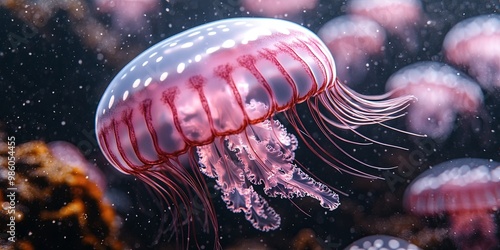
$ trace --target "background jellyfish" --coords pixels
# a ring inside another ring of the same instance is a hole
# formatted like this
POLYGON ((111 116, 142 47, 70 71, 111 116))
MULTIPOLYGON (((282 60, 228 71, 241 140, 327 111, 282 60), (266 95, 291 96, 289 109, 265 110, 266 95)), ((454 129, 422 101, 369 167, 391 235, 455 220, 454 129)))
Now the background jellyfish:
POLYGON ((348 2, 347 11, 349 13, 367 17, 376 21, 390 33, 396 36, 407 49, 412 52, 416 52, 419 46, 417 31, 421 21, 422 15, 422 6, 420 0, 383 0, 379 1, 365 0, 351 0, 348 2))
POLYGON ((453 129, 457 114, 469 115, 476 114, 482 105, 483 99, 483 95, 480 88, 477 84, 462 73, 443 63, 431 62, 420 62, 405 67, 393 74, 388 80, 385 87, 389 91, 393 91, 395 95, 406 95, 411 94, 416 96, 418 101, 409 108, 407 119, 407 125, 410 131, 425 134, 435 139, 443 140, 447 138, 453 129))
POLYGON ((288 19, 293 19, 302 12, 307 10, 311 10, 317 7, 319 0, 261 0, 257 1, 251 0, 242 0, 241 3, 242 7, 243 7, 251 13, 261 16, 268 17, 278 17, 288 19))
POLYGON ((373 236, 368 236, 357 240, 345 248, 345 250, 369 250, 384 249, 391 250, 389 249, 400 250, 419 250, 419 247, 404 240, 399 238, 387 235, 371 235, 373 236))
POLYGON ((345 15, 333 19, 329 21, 318 30, 318 35, 327 46, 335 59, 337 72, 340 79, 350 85, 361 82, 364 78, 369 67, 369 59, 371 55, 379 54, 382 52, 386 37, 384 29, 374 21, 360 16, 350 15, 345 15))
POLYGON ((434 215, 447 214, 450 219, 450 231, 449 235, 459 249, 496 249, 498 242, 496 235, 497 227, 495 223, 493 214, 500 205, 500 195, 498 191, 500 187, 500 163, 486 159, 468 158, 460 158, 441 163, 426 171, 413 180, 405 192, 405 206, 411 212, 420 215, 434 215))
POLYGON ((476 79, 486 89, 490 89, 500 87, 500 50, 498 45, 500 44, 500 15, 495 14, 485 15, 470 18, 460 22, 453 27, 447 34, 444 40, 443 47, 446 58, 450 63, 467 68, 468 73, 476 79))

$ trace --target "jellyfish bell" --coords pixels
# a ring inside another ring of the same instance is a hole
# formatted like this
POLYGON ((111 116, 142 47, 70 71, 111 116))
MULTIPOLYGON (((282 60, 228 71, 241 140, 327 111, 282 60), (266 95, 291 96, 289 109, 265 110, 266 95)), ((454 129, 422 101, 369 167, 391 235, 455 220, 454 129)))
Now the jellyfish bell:
POLYGON ((405 191, 404 202, 406 209, 415 214, 427 216, 445 214, 450 216, 450 236, 458 247, 462 249, 476 249, 474 247, 481 247, 477 249, 494 249, 498 244, 496 237, 496 225, 492 215, 500 205, 500 163, 488 159, 468 158, 460 158, 441 163, 422 173, 412 181, 405 191))
POLYGON ((417 52, 419 45, 417 28, 420 24, 422 17, 422 4, 420 0, 380 0, 376 1, 370 0, 352 0, 348 2, 347 13, 367 17, 377 22, 388 31, 388 33, 393 34, 401 40, 406 48, 412 52, 417 52))
POLYGON ((384 249, 391 250, 389 249, 400 250, 420 250, 419 247, 403 239, 392 236, 386 235, 370 235, 372 236, 367 236, 357 240, 349 245, 343 250, 365 250, 380 249, 384 249))
POLYGON ((187 222, 189 232, 177 230, 177 238, 194 233, 194 210, 189 206, 184 206, 185 211, 181 211, 181 204, 191 204, 194 196, 199 199, 205 214, 205 225, 211 225, 215 235, 216 248, 220 248, 216 215, 204 176, 215 179, 216 185, 228 209, 236 213, 244 213, 246 219, 257 229, 266 231, 278 228, 282 219, 260 194, 254 190, 254 186, 262 185, 264 194, 271 197, 291 198, 308 196, 317 200, 326 209, 333 210, 339 206, 339 198, 332 188, 311 177, 294 158, 300 140, 319 158, 336 170, 370 178, 377 178, 342 162, 316 142, 294 107, 300 103, 306 103, 312 117, 328 141, 336 145, 333 129, 348 129, 373 143, 375 141, 354 130, 358 126, 384 123, 399 116, 414 98, 407 96, 389 99, 385 96, 361 96, 337 80, 334 61, 328 49, 314 33, 299 25, 284 20, 261 18, 235 18, 221 20, 196 27, 166 39, 145 51, 125 66, 111 82, 98 105, 96 116, 96 134, 101 150, 112 165, 123 173, 133 175, 148 184, 168 204, 173 226, 181 226, 181 221, 187 222), (282 113, 296 134, 289 132, 274 116, 282 113), (187 156, 188 165, 182 165, 180 158, 187 156))
POLYGON ((350 85, 361 82, 364 78, 367 72, 368 57, 379 54, 383 51, 383 47, 386 41, 386 36, 384 28, 374 21, 365 17, 353 15, 345 15, 334 18, 323 25, 318 31, 318 35, 327 46, 335 59, 338 77, 350 85))
POLYGON ((310 10, 316 8, 319 2, 318 0, 261 0, 257 1, 251 0, 242 0, 241 4, 245 9, 249 11, 253 14, 260 15, 266 17, 292 18, 302 12, 306 10, 310 10))
POLYGON ((498 45, 500 42, 500 15, 495 14, 485 15, 469 18, 458 23, 446 34, 443 44, 443 48, 447 61, 455 65, 466 68, 469 74, 475 78, 480 83, 482 87, 489 90, 500 87, 500 49, 498 45))
POLYGON ((417 133, 423 133, 434 139, 442 141, 448 137, 454 128, 454 124, 458 114, 467 115, 473 115, 478 114, 481 109, 483 101, 483 94, 478 84, 464 74, 450 66, 442 63, 434 62, 419 62, 405 67, 393 74, 388 80, 386 84, 386 90, 393 92, 395 96, 412 94, 417 97, 418 101, 413 104, 409 109, 407 119, 407 126, 410 131, 417 133))

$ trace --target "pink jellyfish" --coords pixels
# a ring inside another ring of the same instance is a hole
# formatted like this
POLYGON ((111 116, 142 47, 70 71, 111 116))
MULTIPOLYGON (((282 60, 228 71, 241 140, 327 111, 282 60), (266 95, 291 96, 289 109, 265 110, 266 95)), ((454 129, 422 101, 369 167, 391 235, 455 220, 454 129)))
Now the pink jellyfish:
POLYGON ((416 96, 418 101, 408 109, 407 123, 409 130, 413 132, 426 134, 434 139, 443 140, 447 138, 452 130, 457 113, 465 115, 475 114, 481 107, 483 100, 483 95, 479 85, 452 67, 442 63, 432 62, 420 62, 404 67, 389 78, 386 84, 386 90, 393 91, 396 96, 411 94, 416 96))
POLYGON ((485 15, 467 19, 455 25, 447 34, 444 40, 443 48, 447 59, 451 63, 465 67, 470 75, 474 77, 484 88, 489 89, 493 87, 500 87, 500 15, 496 14, 494 15, 485 15))
POLYGON ((347 9, 348 13, 364 16, 374 20, 386 29, 390 33, 402 40, 408 50, 415 52, 418 48, 417 33, 416 27, 420 22, 422 14, 422 6, 420 0, 380 0, 376 1, 372 0, 351 0, 348 5, 347 9))
POLYGON ((398 250, 420 250, 419 247, 402 239, 395 237, 387 235, 372 235, 357 240, 344 249, 347 250, 373 250, 377 249, 398 250))
POLYGON ((263 196, 289 198, 310 196, 326 209, 333 210, 339 206, 339 197, 332 189, 307 173, 295 159, 295 151, 298 147, 298 138, 273 117, 281 113, 307 148, 327 165, 360 176, 368 177, 372 176, 343 163, 324 148, 310 133, 296 108, 301 102, 308 106, 310 115, 327 141, 335 145, 335 128, 351 130, 371 142, 376 142, 354 130, 359 126, 382 123, 402 116, 401 111, 413 100, 412 96, 387 99, 387 95, 369 96, 356 93, 339 81, 336 74, 334 59, 325 44, 312 32, 302 26, 279 19, 257 18, 235 18, 220 20, 193 28, 166 39, 143 52, 123 68, 111 82, 100 101, 96 114, 96 133, 101 150, 112 165, 123 173, 132 175, 145 182, 169 204, 168 212, 172 217, 172 226, 178 239, 189 239, 195 228, 193 199, 198 198, 205 214, 205 227, 211 225, 214 231, 215 248, 221 248, 219 243, 217 217, 204 175, 215 180, 223 201, 231 212, 242 213, 254 228, 264 231, 276 230, 280 225, 282 219, 263 196), (186 218, 187 231, 182 231, 180 218, 186 218), (261 193, 253 188, 262 185, 261 193), (180 159, 189 159, 184 166, 180 159))
POLYGON ((450 216, 450 236, 459 249, 475 249, 482 250, 493 249, 499 245, 495 235, 496 229, 493 213, 500 205, 500 163, 485 159, 462 158, 448 161, 437 165, 426 171, 416 178, 408 187, 405 193, 405 206, 413 213, 420 215, 435 215, 446 214, 450 216))
POLYGON ((253 14, 255 14, 267 17, 281 17, 294 16, 302 11, 316 8, 319 1, 317 0, 242 0, 242 6, 253 14))
POLYGON ((349 84, 362 81, 366 73, 368 67, 367 65, 369 56, 382 52, 386 39, 385 30, 377 23, 369 19, 363 17, 351 15, 346 15, 335 18, 326 23, 318 32, 318 36, 323 40, 336 60, 337 72, 340 78, 349 84))

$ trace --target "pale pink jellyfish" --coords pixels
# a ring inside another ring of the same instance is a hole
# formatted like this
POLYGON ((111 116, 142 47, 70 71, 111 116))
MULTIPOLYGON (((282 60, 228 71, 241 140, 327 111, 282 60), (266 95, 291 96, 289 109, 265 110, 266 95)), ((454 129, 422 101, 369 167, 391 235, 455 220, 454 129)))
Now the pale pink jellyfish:
MULTIPOLYGON (((337 155, 326 149, 305 125, 311 121, 318 125, 317 131, 325 135, 323 140, 336 146, 336 128, 349 130, 373 142, 354 129, 364 125, 381 124, 401 116, 401 111, 413 100, 412 96, 387 99, 388 95, 370 96, 358 94, 346 86, 337 78, 334 59, 326 46, 314 33, 300 25, 278 19, 262 18, 234 18, 220 20, 193 28, 166 39, 140 54, 122 69, 111 82, 101 99, 96 114, 96 134, 100 148, 110 163, 120 172, 131 175, 148 184, 170 206, 164 211, 172 216, 171 224, 177 239, 196 238, 195 209, 202 208, 205 215, 204 226, 213 226, 216 249, 220 249, 217 216, 204 176, 214 180, 229 211, 243 214, 255 229, 266 231, 275 230, 281 225, 281 217, 265 199, 264 195, 289 199, 308 196, 317 200, 326 209, 333 210, 340 206, 339 197, 330 186, 324 184, 308 173, 294 157, 300 139, 305 148, 311 149, 311 156, 316 157, 335 169, 359 176, 376 178, 336 159, 337 155), (300 138, 290 132, 274 117, 280 113, 300 138), (302 103, 307 106, 312 119, 304 120, 304 114, 295 108, 302 103), (199 199, 200 207, 192 207, 194 198, 199 199), (188 164, 182 165, 182 158, 188 159, 188 164), (188 227, 186 232, 181 227, 184 222, 188 227)), ((339 151, 350 154, 338 146, 339 151)), ((359 164, 364 162, 353 157, 359 164)))
POLYGON ((303 11, 308 10, 314 9, 318 4, 319 0, 242 0, 241 3, 243 7, 251 13, 254 14, 267 17, 281 17, 294 16, 298 14, 303 11))
POLYGON ((418 48, 417 27, 421 21, 422 13, 422 5, 420 0, 351 0, 348 5, 347 8, 348 13, 364 16, 374 20, 386 29, 390 33, 401 39, 408 50, 415 52, 418 48))
POLYGON ((483 99, 483 95, 479 85, 459 71, 443 63, 431 62, 420 62, 405 67, 393 74, 388 80, 386 85, 386 89, 393 92, 397 96, 401 96, 410 94, 416 96, 418 101, 409 107, 407 119, 407 125, 410 131, 427 135, 435 139, 445 140, 452 131, 457 114, 468 115, 476 114, 482 105, 483 99))
POLYGON ((111 14, 112 19, 114 24, 120 28, 128 31, 132 31, 137 32, 144 28, 147 21, 145 17, 147 13, 152 11, 158 6, 159 2, 158 0, 95 0, 95 4, 102 12, 111 14))
POLYGON ((426 171, 416 178, 408 187, 405 194, 405 207, 413 213, 420 215, 449 215, 450 221, 450 237, 459 249, 470 249, 485 250, 498 248, 498 241, 495 235, 497 230, 493 214, 500 205, 500 163, 485 159, 462 158, 448 161, 437 165, 426 171))
POLYGON ((318 35, 325 43, 336 60, 337 65, 337 70, 339 77, 349 84, 351 84, 362 81, 366 74, 368 67, 368 58, 372 55, 381 53, 386 40, 385 30, 377 23, 369 19, 360 16, 350 15, 345 15, 333 19, 328 22, 318 31, 318 35))
POLYGON ((470 75, 474 77, 484 88, 489 89, 493 87, 500 87, 500 15, 495 14, 479 16, 467 19, 457 24, 449 31, 444 40, 443 48, 447 59, 451 63, 465 67, 470 75))

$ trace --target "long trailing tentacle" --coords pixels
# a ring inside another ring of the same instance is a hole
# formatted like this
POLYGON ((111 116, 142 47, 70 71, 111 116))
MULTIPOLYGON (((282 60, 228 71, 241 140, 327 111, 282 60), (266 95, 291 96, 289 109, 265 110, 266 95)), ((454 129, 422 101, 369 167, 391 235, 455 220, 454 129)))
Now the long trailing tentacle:
MULTIPOLYGON (((390 98, 392 95, 391 91, 385 94, 372 96, 359 94, 343 84, 336 79, 331 88, 315 97, 308 100, 307 104, 313 119, 320 130, 331 144, 335 146, 342 154, 359 163, 366 166, 377 169, 392 169, 397 166, 385 167, 376 166, 363 162, 344 150, 337 143, 338 140, 359 145, 377 144, 400 149, 406 149, 396 145, 388 144, 371 138, 363 134, 356 130, 358 127, 366 125, 380 125, 389 129, 403 133, 418 136, 426 136, 416 134, 395 128, 384 123, 399 118, 405 115, 404 111, 412 102, 417 99, 413 96, 405 96, 394 98, 390 98), (349 130, 366 141, 363 142, 349 140, 340 136, 335 133, 334 129, 340 129, 349 130)), ((284 114, 290 122, 298 131, 300 136, 308 148, 322 160, 329 165, 340 171, 349 173, 358 176, 370 178, 381 178, 376 176, 368 174, 358 169, 348 165, 338 159, 325 149, 319 143, 312 139, 311 133, 307 129, 300 119, 295 109, 291 109, 284 114)))
MULTIPOLYGON (((160 199, 164 200, 166 204, 173 204, 163 211, 169 211, 172 218, 170 229, 175 234, 176 242, 181 243, 181 248, 185 249, 189 249, 191 236, 195 236, 195 230, 196 226, 195 213, 193 205, 193 198, 198 197, 202 204, 204 211, 205 217, 203 221, 205 230, 211 225, 215 235, 215 249, 221 249, 218 232, 218 224, 214 207, 210 198, 206 195, 209 194, 207 185, 204 178, 199 170, 197 162, 194 158, 194 152, 189 152, 189 161, 190 171, 176 158, 151 168, 146 171, 134 173, 134 175, 146 183, 149 187, 153 189, 160 199), (187 231, 179 230, 183 225, 187 225, 187 231)), ((194 243, 200 248, 198 242, 194 243)), ((198 239, 193 237, 195 241, 198 239)))

